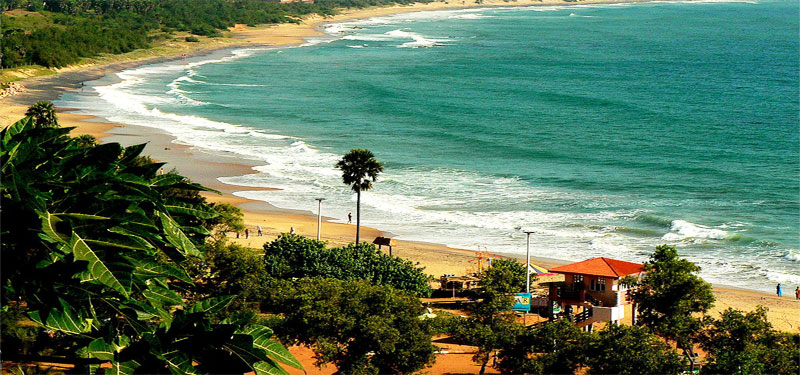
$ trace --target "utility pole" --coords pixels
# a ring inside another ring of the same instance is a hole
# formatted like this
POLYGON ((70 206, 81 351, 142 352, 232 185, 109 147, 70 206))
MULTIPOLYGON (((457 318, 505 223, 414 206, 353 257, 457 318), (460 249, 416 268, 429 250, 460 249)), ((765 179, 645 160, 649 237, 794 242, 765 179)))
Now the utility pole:
POLYGON ((530 237, 531 233, 535 233, 532 231, 522 231, 527 234, 526 255, 526 293, 530 293, 530 237))
POLYGON ((317 240, 320 241, 321 239, 321 202, 326 198, 316 198, 316 201, 318 201, 318 221, 317 240))

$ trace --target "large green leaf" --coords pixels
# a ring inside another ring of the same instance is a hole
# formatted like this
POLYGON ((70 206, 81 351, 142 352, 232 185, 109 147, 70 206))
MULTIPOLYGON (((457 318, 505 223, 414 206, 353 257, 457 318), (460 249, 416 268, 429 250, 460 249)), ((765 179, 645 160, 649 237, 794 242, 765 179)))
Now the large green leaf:
POLYGON ((10 142, 12 137, 18 134, 27 129, 33 128, 34 121, 32 117, 26 117, 21 119, 13 124, 3 129, 2 134, 2 141, 5 149, 6 143, 10 142))
POLYGON ((105 375, 133 375, 135 371, 140 365, 137 361, 131 360, 132 361, 120 362, 112 362, 112 367, 105 369, 105 375))
POLYGON ((135 242, 123 241, 128 242, 127 244, 122 241, 116 241, 112 242, 101 240, 85 239, 84 241, 90 245, 95 245, 109 247, 113 247, 122 249, 135 250, 141 250, 145 251, 149 249, 140 245, 139 246, 140 242, 135 242))
POLYGON ((143 291, 143 295, 151 302, 151 306, 156 304, 170 306, 179 305, 183 305, 183 301, 181 297, 174 291, 154 285, 150 285, 148 289, 143 291))
POLYGON ((81 357, 85 357, 94 358, 106 361, 110 361, 114 359, 114 347, 106 342, 104 338, 99 338, 90 342, 88 346, 86 347, 79 353, 81 357))
POLYGON ((146 279, 161 277, 171 277, 188 283, 192 283, 192 279, 184 269, 164 262, 159 262, 142 259, 127 258, 135 267, 133 271, 134 276, 146 279))
POLYGON ((271 339, 273 332, 272 330, 264 326, 258 325, 251 325, 242 330, 238 333, 249 334, 253 339, 253 347, 264 350, 268 356, 272 359, 299 369, 303 369, 302 365, 282 344, 275 340, 271 339))
POLYGON ((144 144, 133 145, 131 146, 125 147, 123 151, 123 155, 120 160, 120 164, 126 164, 133 161, 137 156, 139 156, 146 146, 148 144, 144 143, 144 144))
POLYGON ((178 224, 166 213, 159 211, 157 212, 161 220, 165 235, 169 242, 185 255, 192 255, 202 257, 202 254, 180 228, 178 224))
POLYGON ((138 320, 145 321, 156 320, 162 322, 167 327, 172 324, 173 316, 161 306, 153 306, 143 302, 133 300, 129 300, 122 304, 122 308, 127 308, 133 310, 136 314, 138 320))
POLYGON ((109 232, 119 234, 125 236, 132 241, 133 241, 145 248, 153 250, 158 250, 152 243, 158 243, 160 238, 152 233, 148 232, 138 231, 133 229, 117 226, 108 229, 109 232))
POLYGON ((55 215, 46 211, 44 212, 37 212, 40 218, 42 223, 42 229, 43 233, 48 241, 52 243, 59 242, 67 242, 67 237, 59 233, 56 227, 63 220, 55 215))
POLYGON ((48 329, 55 331, 59 331, 71 334, 79 334, 89 332, 92 327, 92 321, 79 312, 72 308, 66 301, 59 299, 61 305, 60 309, 54 308, 46 313, 46 318, 42 316, 42 312, 38 311, 33 311, 28 314, 31 319, 38 324, 48 329))
POLYGON ((73 237, 71 241, 72 245, 72 251, 76 260, 80 260, 89 262, 88 268, 92 275, 101 283, 117 291, 127 298, 129 297, 130 291, 125 288, 119 278, 112 272, 98 255, 86 243, 78 234, 73 232, 73 237))
POLYGON ((178 213, 187 215, 192 216, 203 219, 208 219, 213 218, 219 216, 218 212, 205 205, 192 205, 178 202, 174 202, 176 203, 164 205, 170 213, 178 213))
POLYGON ((167 186, 176 184, 181 183, 184 179, 184 177, 177 174, 170 173, 166 174, 158 175, 150 180, 151 186, 167 186))
POLYGON ((110 219, 109 217, 94 215, 78 213, 54 213, 53 216, 63 216, 75 218, 81 220, 105 220, 110 219))
POLYGON ((236 334, 231 341, 223 345, 225 349, 229 350, 236 355, 252 368, 258 375, 289 375, 278 363, 266 356, 263 350, 254 347, 250 335, 244 335, 236 334))
POLYGON ((166 362, 171 373, 175 375, 187 375, 198 374, 194 366, 193 366, 191 357, 185 353, 173 351, 172 352, 166 353, 160 356, 163 361, 166 362))
POLYGON ((252 366, 254 370, 257 375, 289 375, 289 373, 281 367, 273 362, 261 361, 253 364, 252 366))
POLYGON ((188 311, 188 313, 201 313, 199 312, 212 313, 217 312, 225 308, 231 301, 236 295, 225 295, 227 296, 216 297, 205 299, 194 304, 188 311))

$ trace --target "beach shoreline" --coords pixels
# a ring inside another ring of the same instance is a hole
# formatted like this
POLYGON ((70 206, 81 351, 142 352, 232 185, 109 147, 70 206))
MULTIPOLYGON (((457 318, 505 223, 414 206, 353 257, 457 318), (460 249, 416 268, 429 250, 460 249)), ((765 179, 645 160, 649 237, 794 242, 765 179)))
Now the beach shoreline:
MULTIPOLYGON (((243 245, 257 249, 270 240, 293 229, 300 235, 316 238, 317 220, 313 212, 283 209, 262 202, 239 197, 236 193, 255 190, 269 190, 221 183, 218 178, 254 173, 251 168, 256 165, 245 160, 215 155, 187 146, 174 143, 174 137, 157 129, 107 122, 94 116, 72 113, 69 108, 58 108, 58 115, 62 126, 75 126, 72 136, 89 134, 105 142, 119 142, 126 145, 148 142, 144 153, 158 160, 167 161, 166 169, 174 168, 194 181, 219 191, 221 195, 210 193, 203 194, 211 201, 233 204, 243 209, 245 222, 253 235, 247 238, 230 239, 243 245), (255 236, 255 226, 263 227, 264 237, 255 236)), ((264 26, 253 28, 234 28, 235 35, 242 42, 230 43, 220 47, 189 52, 190 56, 198 56, 230 49, 257 46, 284 47, 301 45, 307 38, 324 35, 320 30, 323 24, 412 12, 479 7, 544 5, 542 6, 620 3, 628 1, 589 1, 579 3, 556 1, 521 1, 515 2, 489 1, 482 4, 450 3, 421 4, 349 11, 333 17, 311 17, 302 24, 264 26)), ((3 127, 23 117, 26 108, 38 100, 57 100, 64 92, 81 89, 81 82, 94 80, 110 74, 134 67, 182 59, 189 56, 178 54, 97 66, 82 67, 66 70, 56 75, 22 81, 26 88, 26 92, 0 100, 4 110, 0 117, 3 127)), ((779 330, 796 331, 800 326, 800 317, 792 313, 800 306, 800 302, 787 297, 779 298, 762 292, 715 285, 718 302, 712 313, 716 313, 728 307, 751 310, 760 303, 770 307, 769 319, 779 330)), ((394 254, 419 263, 426 267, 426 272, 437 277, 445 273, 464 274, 473 266, 478 252, 429 243, 401 241, 394 254)), ((322 239, 337 246, 352 242, 355 226, 326 220, 323 224, 322 239)), ((362 238, 368 241, 386 233, 378 229, 362 227, 362 238)), ((555 259, 532 258, 534 262, 547 268, 569 262, 555 259)))

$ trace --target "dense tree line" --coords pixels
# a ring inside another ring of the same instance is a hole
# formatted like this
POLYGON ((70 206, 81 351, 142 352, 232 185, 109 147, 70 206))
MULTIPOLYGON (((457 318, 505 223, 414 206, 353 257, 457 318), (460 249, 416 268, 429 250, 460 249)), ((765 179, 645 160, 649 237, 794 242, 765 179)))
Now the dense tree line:
POLYGON ((17 17, 3 15, 0 24, 2 32, 2 42, 0 59, 2 68, 36 64, 48 67, 60 67, 78 62, 82 58, 94 56, 104 53, 117 54, 148 47, 158 32, 182 31, 205 36, 219 36, 221 31, 236 24, 263 24, 299 22, 299 17, 315 13, 325 15, 333 14, 337 9, 412 2, 407 0, 324 0, 313 3, 298 2, 288 3, 259 0, 97 0, 0 0, 0 12, 18 8, 40 12, 40 15, 17 17))

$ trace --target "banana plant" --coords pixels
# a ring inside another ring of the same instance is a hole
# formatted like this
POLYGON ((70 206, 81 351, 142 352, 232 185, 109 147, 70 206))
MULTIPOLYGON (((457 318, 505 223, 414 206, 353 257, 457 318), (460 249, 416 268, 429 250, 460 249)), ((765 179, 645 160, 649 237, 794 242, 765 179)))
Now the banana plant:
POLYGON ((115 143, 92 145, 67 136, 71 128, 39 127, 28 117, 0 131, 0 191, 2 195, 2 301, 4 309, 11 302, 27 306, 30 319, 52 333, 74 338, 80 348, 71 355, 88 364, 88 371, 99 373, 101 363, 110 362, 112 367, 102 369, 107 374, 174 373, 254 372, 258 374, 286 374, 281 364, 303 368, 282 345, 271 339, 272 333, 267 327, 249 324, 249 319, 214 322, 208 317, 228 306, 234 296, 220 296, 198 301, 187 300, 170 286, 175 282, 193 282, 181 264, 189 256, 203 257, 203 244, 209 233, 200 223, 219 214, 207 205, 166 193, 177 189, 193 192, 209 190, 174 173, 156 174, 162 165, 140 157, 145 145, 123 147, 115 143))

